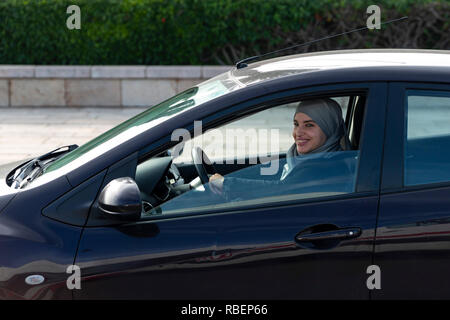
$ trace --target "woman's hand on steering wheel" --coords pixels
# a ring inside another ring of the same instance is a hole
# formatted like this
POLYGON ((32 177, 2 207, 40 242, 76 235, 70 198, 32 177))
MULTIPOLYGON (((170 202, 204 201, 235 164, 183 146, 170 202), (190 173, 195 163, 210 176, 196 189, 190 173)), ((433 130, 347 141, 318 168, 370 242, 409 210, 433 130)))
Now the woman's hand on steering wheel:
POLYGON ((212 163, 208 157, 200 147, 194 147, 191 154, 192 156, 193 162, 202 183, 204 185, 209 183, 209 175, 213 175, 217 172, 212 163))
POLYGON ((195 167, 199 175, 200 179, 204 185, 209 184, 210 188, 215 194, 222 195, 223 184, 224 178, 222 175, 218 174, 210 160, 204 152, 200 147, 194 147, 192 150, 192 158, 194 162, 195 167))
POLYGON ((217 194, 221 195, 222 193, 224 178, 223 176, 217 173, 213 175, 209 178, 209 180, 210 186, 212 191, 217 194))

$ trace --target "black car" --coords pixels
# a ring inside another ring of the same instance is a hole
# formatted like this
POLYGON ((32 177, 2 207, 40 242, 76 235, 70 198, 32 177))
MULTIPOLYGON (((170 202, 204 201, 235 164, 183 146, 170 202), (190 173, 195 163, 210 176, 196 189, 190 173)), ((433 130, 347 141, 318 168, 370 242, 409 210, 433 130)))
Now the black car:
POLYGON ((82 146, 67 146, 21 164, 1 167, 0 200, 0 297, 4 299, 94 299, 103 298, 165 299, 343 299, 450 298, 450 90, 450 53, 443 51, 419 50, 351 50, 294 55, 242 65, 175 96, 125 122, 82 146), (292 143, 292 119, 299 102, 315 98, 330 99, 339 104, 345 121, 347 145, 332 157, 312 157, 302 166, 304 177, 289 183, 279 183, 288 160, 287 152, 292 143), (235 183, 218 192, 208 180, 215 172, 235 183), (263 189, 244 183, 242 179, 263 181, 263 189))

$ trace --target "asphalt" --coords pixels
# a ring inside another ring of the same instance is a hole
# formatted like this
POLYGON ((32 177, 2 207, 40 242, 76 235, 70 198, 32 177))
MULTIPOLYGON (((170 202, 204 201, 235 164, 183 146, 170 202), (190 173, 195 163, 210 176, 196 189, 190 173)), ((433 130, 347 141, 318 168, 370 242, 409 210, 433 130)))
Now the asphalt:
POLYGON ((145 110, 145 108, 2 108, 0 111, 0 165, 32 157, 38 156, 64 145, 75 144, 81 145, 120 123, 145 110))

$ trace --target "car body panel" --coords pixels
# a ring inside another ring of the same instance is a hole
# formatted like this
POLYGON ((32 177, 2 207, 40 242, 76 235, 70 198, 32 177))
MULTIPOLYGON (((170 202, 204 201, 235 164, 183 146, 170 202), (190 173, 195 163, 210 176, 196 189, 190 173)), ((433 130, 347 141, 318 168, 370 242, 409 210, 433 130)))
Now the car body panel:
POLYGON ((2 249, 2 255, 0 255, 0 291, 2 299, 71 299, 72 295, 66 286, 66 268, 73 263, 82 229, 57 222, 43 216, 40 210, 72 188, 65 177, 61 177, 39 188, 24 189, 17 193, 14 199, 0 214, 0 241, 2 249), (42 275, 45 279, 43 283, 35 286, 25 284, 25 278, 31 275, 42 275))
POLYGON ((320 204, 310 204, 231 213, 204 215, 171 220, 137 223, 115 228, 88 228, 84 231, 76 263, 83 271, 83 290, 74 292, 75 299, 227 299, 262 299, 339 298, 368 299, 369 295, 364 279, 364 268, 371 263, 375 220, 377 211, 378 197, 370 197, 362 199, 342 200, 320 204), (312 224, 334 222, 340 226, 357 225, 364 229, 360 239, 345 241, 333 250, 317 250, 299 247, 295 241, 296 234, 312 224), (297 214, 302 209, 310 213, 306 216, 297 214), (314 216, 328 212, 316 220, 314 216), (116 245, 105 246, 105 242, 116 245))

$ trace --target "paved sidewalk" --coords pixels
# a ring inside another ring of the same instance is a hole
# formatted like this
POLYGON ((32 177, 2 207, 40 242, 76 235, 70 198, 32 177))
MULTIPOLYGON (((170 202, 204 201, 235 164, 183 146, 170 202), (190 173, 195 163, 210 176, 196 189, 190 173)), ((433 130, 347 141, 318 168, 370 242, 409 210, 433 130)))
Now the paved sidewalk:
POLYGON ((41 155, 63 145, 74 144, 81 145, 120 123, 145 110, 147 108, 0 108, 0 165, 3 164, 41 155))

